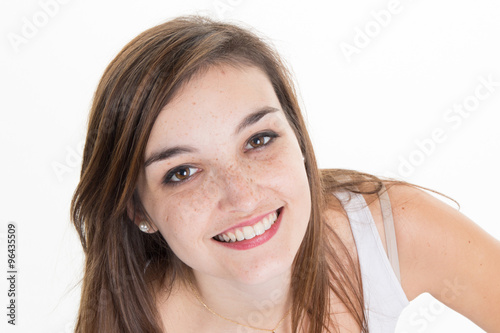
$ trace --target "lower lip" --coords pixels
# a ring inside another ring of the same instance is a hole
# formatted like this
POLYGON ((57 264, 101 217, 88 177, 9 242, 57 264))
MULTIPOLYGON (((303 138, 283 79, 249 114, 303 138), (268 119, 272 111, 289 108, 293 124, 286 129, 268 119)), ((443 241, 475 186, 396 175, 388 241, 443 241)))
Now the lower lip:
POLYGON ((279 216, 275 222, 265 233, 248 240, 238 241, 231 243, 224 242, 213 240, 217 243, 226 247, 237 250, 247 250, 258 246, 263 244, 272 238, 277 232, 278 228, 279 228, 283 213, 283 209, 281 209, 279 216))

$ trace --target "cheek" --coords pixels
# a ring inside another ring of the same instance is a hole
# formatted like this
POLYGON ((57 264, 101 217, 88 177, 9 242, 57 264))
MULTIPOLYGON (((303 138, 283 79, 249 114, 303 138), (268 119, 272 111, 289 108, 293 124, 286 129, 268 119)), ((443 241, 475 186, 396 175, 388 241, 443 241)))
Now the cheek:
POLYGON ((215 193, 211 191, 209 184, 202 184, 195 190, 188 190, 177 193, 161 200, 162 204, 157 202, 156 207, 155 221, 160 231, 166 240, 185 240, 188 235, 191 238, 197 238, 195 232, 200 236, 207 227, 207 223, 215 201, 215 193))
POLYGON ((266 183, 272 184, 279 189, 288 193, 292 193, 301 192, 305 190, 309 191, 308 181, 304 163, 302 159, 302 155, 298 146, 290 145, 292 146, 284 147, 271 156, 259 167, 257 172, 258 174, 257 179, 266 179, 266 183))

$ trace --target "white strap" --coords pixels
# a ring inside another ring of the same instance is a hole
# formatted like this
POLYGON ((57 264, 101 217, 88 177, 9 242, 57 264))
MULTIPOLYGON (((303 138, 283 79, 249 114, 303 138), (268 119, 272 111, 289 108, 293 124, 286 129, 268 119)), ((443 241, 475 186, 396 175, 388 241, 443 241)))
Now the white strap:
POLYGON ((391 205, 389 196, 386 189, 382 183, 382 188, 379 194, 384 226, 386 243, 389 261, 400 283, 401 283, 400 271, 398 254, 396 236, 393 217, 391 205))

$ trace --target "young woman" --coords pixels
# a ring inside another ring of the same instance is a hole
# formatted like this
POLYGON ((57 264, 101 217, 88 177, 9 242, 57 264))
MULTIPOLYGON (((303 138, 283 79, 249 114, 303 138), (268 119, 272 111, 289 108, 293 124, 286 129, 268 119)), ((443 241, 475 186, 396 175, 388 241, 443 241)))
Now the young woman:
POLYGON ((453 209, 411 185, 346 170, 319 170, 289 75, 278 55, 260 38, 243 28, 198 17, 184 17, 162 24, 139 35, 122 50, 106 70, 96 92, 90 116, 80 182, 73 197, 72 216, 87 256, 76 332, 393 332, 399 315, 408 302, 425 291, 490 332, 500 332, 500 286, 496 281, 500 271, 500 243, 453 209), (450 291, 450 283, 461 286, 450 291))

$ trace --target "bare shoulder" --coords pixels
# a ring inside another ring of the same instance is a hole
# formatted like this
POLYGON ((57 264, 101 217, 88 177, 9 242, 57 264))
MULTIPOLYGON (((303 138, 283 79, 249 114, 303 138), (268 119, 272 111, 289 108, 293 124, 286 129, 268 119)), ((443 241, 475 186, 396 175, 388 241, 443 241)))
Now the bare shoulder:
POLYGON ((497 279, 500 274, 500 242, 488 234, 456 209, 420 189, 404 185, 389 186, 388 192, 392 205, 400 263, 402 286, 410 300, 424 292, 428 292, 443 303, 464 315, 489 332, 500 332, 500 301, 500 284, 497 279))

